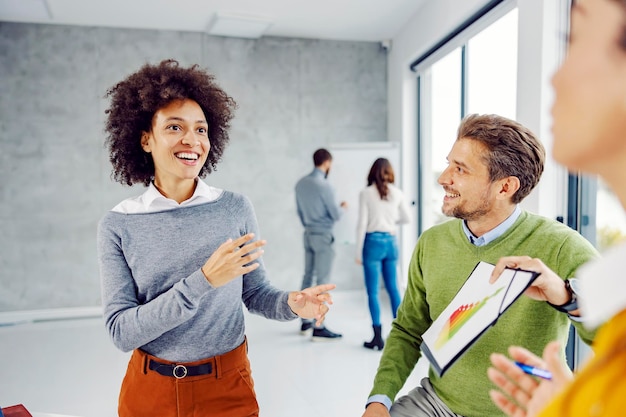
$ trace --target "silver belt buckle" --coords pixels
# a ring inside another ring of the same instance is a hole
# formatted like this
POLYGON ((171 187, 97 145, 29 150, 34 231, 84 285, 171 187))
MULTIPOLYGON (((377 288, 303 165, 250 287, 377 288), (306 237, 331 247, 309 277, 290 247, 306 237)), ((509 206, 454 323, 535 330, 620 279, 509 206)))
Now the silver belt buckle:
POLYGON ((188 372, 187 368, 183 365, 178 365, 174 367, 173 372, 173 376, 178 379, 181 379, 186 377, 188 372), (182 376, 181 374, 182 372, 182 376))

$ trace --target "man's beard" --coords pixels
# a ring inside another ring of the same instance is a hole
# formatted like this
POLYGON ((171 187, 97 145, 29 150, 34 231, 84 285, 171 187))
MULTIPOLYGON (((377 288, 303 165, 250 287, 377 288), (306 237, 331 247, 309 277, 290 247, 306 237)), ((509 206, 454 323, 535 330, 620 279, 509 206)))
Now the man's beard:
POLYGON ((486 191, 482 198, 480 200, 481 204, 474 208, 470 209, 465 208, 461 205, 457 205, 452 208, 448 210, 444 210, 445 205, 441 207, 443 214, 449 217, 453 217, 461 219, 466 221, 470 221, 478 219, 486 215, 490 212, 492 208, 492 204, 489 195, 489 191, 486 191))
POLYGON ((446 216, 458 218, 466 221, 470 221, 478 219, 486 215, 490 212, 490 205, 484 201, 482 205, 470 211, 458 206, 453 208, 451 211, 447 212, 443 211, 446 216))

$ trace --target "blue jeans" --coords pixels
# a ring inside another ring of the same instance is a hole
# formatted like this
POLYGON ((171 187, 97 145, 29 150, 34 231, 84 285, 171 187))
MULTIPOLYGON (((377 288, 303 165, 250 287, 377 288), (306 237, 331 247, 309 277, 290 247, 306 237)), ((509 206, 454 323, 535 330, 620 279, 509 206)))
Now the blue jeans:
POLYGON ((389 295, 390 299, 393 317, 395 318, 397 310, 401 300, 397 284, 397 271, 398 249, 396 238, 395 236, 385 232, 366 233, 362 254, 365 282, 368 298, 368 302, 373 325, 380 325, 380 308, 378 296, 379 288, 379 278, 382 272, 385 287, 389 295))
POLYGON ((315 232, 305 231, 303 240, 305 251, 305 269, 301 289, 309 288, 314 285, 327 284, 330 277, 330 273, 335 254, 333 246, 334 237, 331 231, 325 232, 315 232))

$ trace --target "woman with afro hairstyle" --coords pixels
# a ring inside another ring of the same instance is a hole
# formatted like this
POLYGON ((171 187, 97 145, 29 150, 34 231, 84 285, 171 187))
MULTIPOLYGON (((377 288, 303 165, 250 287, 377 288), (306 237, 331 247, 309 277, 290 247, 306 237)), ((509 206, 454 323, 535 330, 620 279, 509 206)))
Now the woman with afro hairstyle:
POLYGON ((401 190, 394 186, 395 178, 391 162, 385 158, 379 158, 374 161, 367 178, 367 187, 362 190, 359 195, 359 212, 357 224, 357 245, 356 262, 363 265, 365 282, 374 335, 372 340, 363 344, 364 348, 382 350, 384 346, 380 317, 379 292, 379 279, 381 275, 390 299, 392 314, 395 319, 401 299, 397 283, 397 271, 398 249, 396 233, 399 224, 404 224, 409 222, 410 217, 408 204, 401 190))
POLYGON ((328 292, 336 286, 329 284, 292 292, 279 291, 270 284, 261 257, 266 241, 255 239, 258 229, 253 207, 247 197, 210 186, 201 180, 216 167, 229 140, 228 129, 237 104, 215 82, 214 77, 196 65, 183 69, 175 60, 166 60, 157 65, 147 64, 107 91, 111 106, 106 110, 106 143, 113 168, 112 178, 125 185, 142 184, 148 187, 143 194, 123 201, 103 216, 98 226, 98 254, 101 278, 104 319, 111 338, 118 349, 133 352, 120 391, 118 411, 121 417, 161 416, 257 416, 259 412, 248 359, 242 302, 250 312, 272 319, 284 321, 302 317, 322 321, 332 300, 328 292))

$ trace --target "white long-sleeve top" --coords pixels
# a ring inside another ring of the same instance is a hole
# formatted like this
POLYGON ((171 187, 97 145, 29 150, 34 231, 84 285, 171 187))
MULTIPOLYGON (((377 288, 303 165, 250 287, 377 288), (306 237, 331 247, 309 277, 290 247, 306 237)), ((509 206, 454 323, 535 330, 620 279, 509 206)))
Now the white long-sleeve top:
POLYGON ((356 259, 361 260, 363 245, 366 233, 377 232, 387 232, 392 234, 396 233, 398 225, 410 222, 410 214, 408 204, 402 191, 392 184, 388 184, 389 190, 386 200, 382 200, 374 183, 361 191, 359 195, 359 212, 357 225, 356 248, 356 259))

